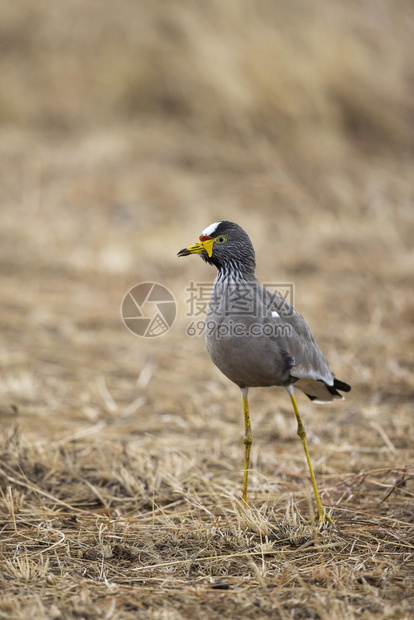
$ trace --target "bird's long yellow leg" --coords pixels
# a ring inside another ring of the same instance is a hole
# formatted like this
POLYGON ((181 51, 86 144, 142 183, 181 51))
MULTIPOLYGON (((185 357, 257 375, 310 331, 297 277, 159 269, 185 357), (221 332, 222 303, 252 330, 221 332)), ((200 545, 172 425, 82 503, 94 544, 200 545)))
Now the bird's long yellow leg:
POLYGON ((327 514, 321 503, 313 468, 306 440, 306 434, 297 405, 292 386, 287 387, 291 399, 298 425, 297 429, 297 433, 301 439, 305 454, 310 474, 317 506, 318 518, 320 525, 326 519, 329 523, 333 524, 333 520, 327 514))
POLYGON ((249 409, 248 400, 248 388, 241 388, 242 395, 243 399, 243 409, 244 415, 245 433, 244 437, 245 453, 243 479, 242 497, 243 503, 246 503, 247 498, 248 476, 250 461, 250 454, 252 442, 252 435, 251 430, 249 409))

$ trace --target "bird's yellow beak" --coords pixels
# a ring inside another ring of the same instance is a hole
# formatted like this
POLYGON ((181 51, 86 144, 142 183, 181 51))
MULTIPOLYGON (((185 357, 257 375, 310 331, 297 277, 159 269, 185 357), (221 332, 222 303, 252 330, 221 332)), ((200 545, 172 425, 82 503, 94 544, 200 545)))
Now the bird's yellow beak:
POLYGON ((204 237, 200 242, 188 247, 181 250, 178 254, 179 257, 183 256, 187 256, 191 254, 196 254, 201 253, 205 251, 211 259, 213 251, 213 244, 216 239, 208 237, 204 237))

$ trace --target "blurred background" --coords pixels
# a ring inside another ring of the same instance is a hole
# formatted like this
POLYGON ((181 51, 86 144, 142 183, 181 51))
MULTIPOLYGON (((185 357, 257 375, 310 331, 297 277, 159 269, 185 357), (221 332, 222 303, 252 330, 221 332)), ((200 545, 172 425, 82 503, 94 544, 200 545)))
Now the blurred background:
MULTIPOLYGON (((28 437, 56 436, 101 422, 139 439, 150 442, 147 432, 171 442, 201 439, 206 449, 217 434, 217 418, 221 416, 224 441, 235 446, 235 464, 240 456, 241 415, 238 391, 213 367, 204 349, 203 339, 186 337, 185 288, 190 281, 211 282, 216 274, 196 257, 177 259, 180 248, 196 242, 202 229, 220 219, 234 220, 247 230, 256 248, 259 279, 268 282, 295 282, 295 305, 304 314, 337 375, 355 387, 345 405, 322 409, 304 402, 305 417, 311 411, 316 430, 325 428, 330 410, 397 425, 400 438, 410 429, 407 414, 413 402, 414 236, 413 179, 413 71, 414 9, 410 0, 318 1, 199 2, 67 1, 48 3, 19 0, 2 6, 0 24, 0 293, 2 300, 1 380, 2 414, 9 421, 17 420, 28 437), (124 328, 119 315, 123 295, 136 283, 155 280, 172 290, 179 305, 178 321, 169 333, 155 340, 137 339, 124 328)), ((294 424, 285 395, 269 390, 252 398, 265 444, 271 430, 294 435, 294 424), (288 422, 275 417, 286 406, 288 422)), ((328 441, 339 441, 340 428, 333 432, 328 441)))

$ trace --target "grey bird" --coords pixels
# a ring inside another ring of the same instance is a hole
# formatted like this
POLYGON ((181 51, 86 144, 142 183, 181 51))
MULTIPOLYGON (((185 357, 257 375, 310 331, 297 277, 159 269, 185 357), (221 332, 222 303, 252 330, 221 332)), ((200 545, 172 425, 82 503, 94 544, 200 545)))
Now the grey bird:
POLYGON ((246 503, 252 437, 248 401, 249 387, 284 386, 289 393, 297 421, 297 432, 303 444, 317 506, 318 520, 321 525, 325 519, 332 523, 332 519, 327 515, 321 503, 307 444, 305 431, 294 394, 294 387, 299 389, 315 402, 328 402, 343 397, 340 392, 348 392, 351 388, 348 384, 338 380, 330 369, 326 359, 316 344, 308 325, 298 311, 281 296, 261 286, 255 275, 255 252, 249 236, 239 225, 228 221, 221 221, 210 225, 199 235, 200 242, 183 249, 178 253, 179 257, 199 253, 202 259, 218 269, 212 292, 205 324, 206 346, 212 360, 225 376, 238 385, 242 393, 245 428, 245 453, 242 498, 246 503))

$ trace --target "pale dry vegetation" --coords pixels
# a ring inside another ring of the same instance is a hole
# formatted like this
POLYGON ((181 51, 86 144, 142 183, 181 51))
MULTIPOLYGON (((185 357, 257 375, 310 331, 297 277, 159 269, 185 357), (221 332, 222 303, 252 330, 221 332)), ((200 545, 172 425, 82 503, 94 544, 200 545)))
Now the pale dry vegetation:
POLYGON ((0 618, 66 619, 291 618, 410 618, 414 607, 413 284, 413 63, 414 14, 411 2, 335 1, 181 2, 36 2, 19 0, 2 7, 0 25, 0 210, 1 371, 0 544, 0 618), (220 218, 237 221, 250 233, 258 254, 258 276, 265 282, 295 282, 295 305, 305 315, 338 377, 354 386, 346 401, 319 407, 299 398, 323 500, 336 524, 321 531, 308 524, 314 507, 309 479, 288 398, 281 390, 252 390, 253 458, 248 508, 240 503, 243 452, 240 392, 210 364, 202 338, 187 337, 186 288, 190 281, 211 282, 215 273, 196 258, 176 259, 177 250, 196 241, 201 229, 220 218), (135 338, 120 320, 120 303, 129 287, 144 281, 159 281, 173 291, 178 303, 178 321, 166 335, 153 340, 135 338))

